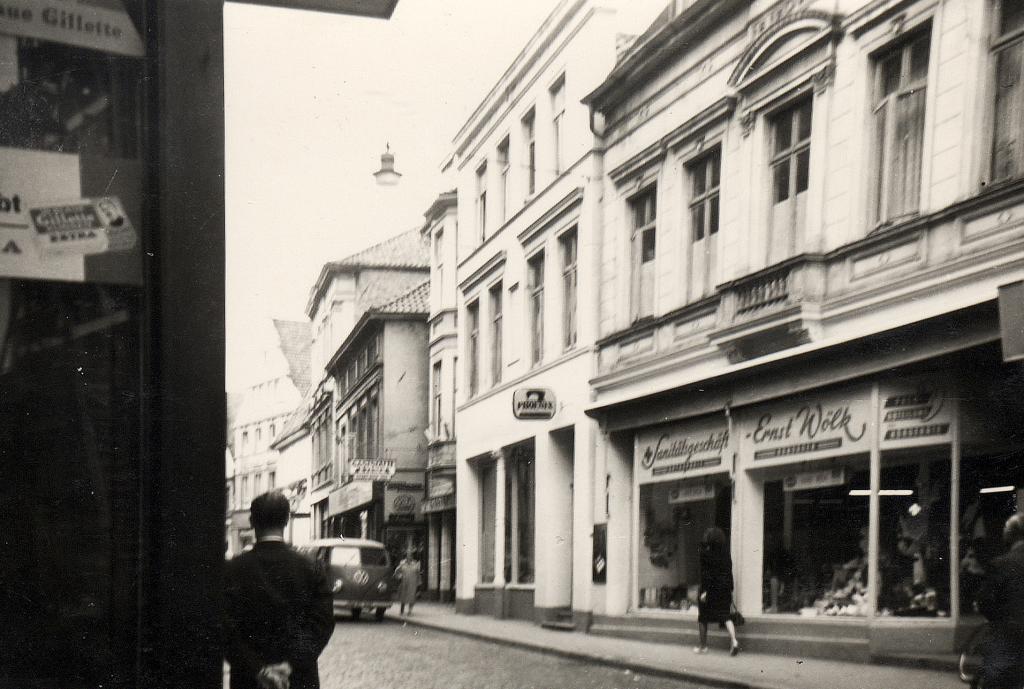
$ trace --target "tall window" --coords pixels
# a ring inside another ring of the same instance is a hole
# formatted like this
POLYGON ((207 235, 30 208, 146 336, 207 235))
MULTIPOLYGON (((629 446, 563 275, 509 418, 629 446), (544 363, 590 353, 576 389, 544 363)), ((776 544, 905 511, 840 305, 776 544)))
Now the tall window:
POLYGON ((536 187, 536 152, 535 129, 535 112, 532 108, 523 119, 522 123, 524 146, 524 156, 526 164, 526 188, 528 196, 534 194, 536 187))
POLYGON ((875 64, 875 100, 874 105, 877 189, 876 196, 875 221, 885 221, 916 211, 919 205, 930 38, 930 34, 926 31, 894 47, 878 57, 875 64))
POLYGON ((509 149, 509 140, 507 136, 498 146, 497 151, 496 160, 499 172, 499 187, 497 191, 497 200, 499 207, 498 218, 502 223, 508 219, 509 205, 509 172, 510 168, 509 149))
POLYGON ((443 306, 442 302, 442 298, 444 287, 443 234, 443 230, 438 230, 434 235, 434 244, 433 249, 436 281, 434 281, 435 297, 435 308, 439 310, 443 306))
POLYGON ((530 321, 531 359, 531 365, 537 365, 542 361, 544 352, 544 272, 545 260, 543 250, 529 259, 528 264, 529 314, 530 321))
POLYGON ((502 340, 503 330, 502 326, 503 316, 502 283, 498 284, 490 288, 489 293, 491 320, 491 382, 493 386, 501 382, 503 363, 502 340))
POLYGON ((242 454, 246 454, 248 449, 248 440, 249 436, 248 431, 243 431, 242 434, 241 444, 241 448, 242 454))
POLYGON ((480 466, 480 534, 480 583, 493 583, 495 576, 496 504, 496 470, 494 462, 489 462, 480 466))
POLYGON ((533 583, 535 578, 534 567, 535 481, 533 449, 518 447, 511 451, 505 478, 506 501, 505 506, 505 581, 511 583, 533 583))
POLYGON ((997 37, 992 44, 996 73, 995 116, 992 158, 992 180, 1002 180, 1019 176, 1024 169, 1024 90, 1024 3, 1019 0, 1003 0, 1001 5, 997 37))
POLYGON ((690 184, 689 213, 690 217, 691 251, 686 278, 688 282, 687 299, 699 298, 710 292, 715 261, 716 238, 719 228, 720 206, 719 202, 721 151, 716 148, 703 157, 687 165, 690 184))
POLYGON ((368 403, 367 420, 367 455, 370 459, 379 457, 380 451, 379 442, 379 408, 377 395, 374 393, 370 398, 368 403))
POLYGON ((563 143, 563 125, 565 106, 565 80, 563 75, 552 87, 550 91, 552 111, 552 138, 554 171, 556 175, 562 173, 564 161, 563 143))
POLYGON ((572 347, 577 343, 577 285, 577 269, 578 257, 577 252, 578 240, 577 229, 573 228, 562 235, 559 240, 561 252, 562 272, 563 346, 566 350, 572 347))
POLYGON ((254 448, 257 452, 262 449, 261 442, 262 444, 262 427, 257 425, 255 432, 255 439, 254 448))
POLYGON ((477 179, 477 200, 476 209, 478 232, 478 237, 481 242, 486 238, 487 200, 487 169, 486 162, 478 168, 476 175, 477 179))
POLYGON ((772 141, 771 145, 772 197, 773 205, 771 231, 770 262, 774 263, 790 256, 794 249, 796 235, 803 227, 806 214, 806 194, 809 184, 810 143, 812 119, 812 99, 807 97, 772 117, 771 122, 772 141))
POLYGON ((242 508, 247 507, 250 500, 248 477, 243 475, 242 480, 242 485, 241 494, 242 508))
POLYGON ((474 301, 467 306, 467 320, 468 348, 467 355, 468 393, 470 397, 474 397, 479 390, 479 301, 474 301))
POLYGON ((432 370, 432 417, 435 438, 441 438, 442 422, 442 388, 441 384, 442 362, 439 361, 434 363, 432 370))
POLYGON ((632 221, 632 248, 633 260, 632 291, 632 316, 633 320, 652 315, 654 311, 655 261, 656 255, 656 187, 652 186, 647 190, 634 198, 629 202, 632 221))
POLYGON ((268 490, 274 490, 276 487, 276 472, 271 470, 268 474, 268 487, 267 485, 268 490))
POLYGON ((271 440, 276 437, 277 432, 276 429, 276 424, 271 422, 270 427, 270 438, 271 440))

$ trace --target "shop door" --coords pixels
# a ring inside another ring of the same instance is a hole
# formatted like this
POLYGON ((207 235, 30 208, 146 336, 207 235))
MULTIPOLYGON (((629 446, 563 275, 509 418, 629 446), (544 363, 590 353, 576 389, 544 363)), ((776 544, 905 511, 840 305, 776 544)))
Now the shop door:
POLYGON ((394 567, 405 557, 411 547, 414 558, 420 563, 420 586, 422 590, 427 580, 426 572, 428 552, 425 527, 421 525, 407 525, 401 526, 389 525, 385 527, 382 539, 388 552, 394 567))

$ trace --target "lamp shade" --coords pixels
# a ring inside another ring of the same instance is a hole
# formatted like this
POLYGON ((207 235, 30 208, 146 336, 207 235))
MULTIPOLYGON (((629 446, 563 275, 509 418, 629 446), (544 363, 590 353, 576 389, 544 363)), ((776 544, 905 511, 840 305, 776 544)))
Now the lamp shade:
POLYGON ((386 150, 381 156, 381 166, 379 170, 373 173, 378 185, 385 186, 392 186, 397 184, 401 178, 401 174, 394 169, 394 156, 390 151, 389 145, 387 145, 386 150))

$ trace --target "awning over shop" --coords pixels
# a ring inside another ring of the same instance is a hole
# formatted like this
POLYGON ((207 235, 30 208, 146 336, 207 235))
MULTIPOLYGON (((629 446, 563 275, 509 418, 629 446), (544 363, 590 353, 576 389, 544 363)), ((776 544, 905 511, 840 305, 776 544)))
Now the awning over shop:
POLYGON ((373 481, 352 481, 332 491, 328 497, 328 516, 333 516, 347 512, 372 502, 373 498, 373 481))

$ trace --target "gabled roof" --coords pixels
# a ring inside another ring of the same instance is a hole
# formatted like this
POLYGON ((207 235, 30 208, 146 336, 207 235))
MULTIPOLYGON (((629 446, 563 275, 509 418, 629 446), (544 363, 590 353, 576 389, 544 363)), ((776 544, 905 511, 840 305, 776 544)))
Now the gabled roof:
POLYGON ((318 278, 310 293, 306 311, 311 318, 314 314, 316 305, 328 288, 331 276, 336 273, 356 273, 365 269, 391 269, 430 270, 429 244, 418 227, 399 234, 340 260, 329 262, 324 265, 318 278))
POLYGON ((424 314, 429 313, 430 280, 426 280, 414 288, 395 299, 378 307, 374 307, 367 310, 367 314, 424 314))
POLYGON ((368 308, 362 315, 343 342, 331 358, 325 368, 330 371, 342 360, 353 345, 362 335, 366 330, 369 324, 375 321, 389 319, 402 316, 420 317, 425 324, 429 311, 429 303, 430 283, 428 279, 393 300, 379 306, 368 308))
POLYGON ((313 390, 307 390, 302 401, 290 415, 277 436, 271 440, 271 449, 281 451, 303 437, 309 432, 306 424, 313 395, 313 390))
POLYGON ((281 350, 288 364, 290 377, 301 395, 305 395, 311 384, 311 366, 310 359, 311 337, 311 324, 307 321, 301 321, 274 319, 273 322, 279 336, 281 350))

